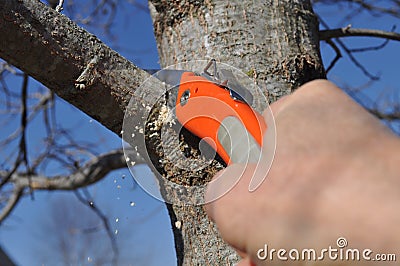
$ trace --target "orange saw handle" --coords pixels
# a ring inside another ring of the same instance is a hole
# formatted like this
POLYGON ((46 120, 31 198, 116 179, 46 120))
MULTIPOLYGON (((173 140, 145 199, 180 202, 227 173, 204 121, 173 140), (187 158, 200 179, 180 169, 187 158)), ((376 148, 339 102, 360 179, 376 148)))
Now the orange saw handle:
POLYGON ((176 104, 176 115, 180 123, 187 129, 198 137, 203 139, 214 148, 227 165, 235 163, 257 162, 260 156, 264 132, 266 131, 267 127, 263 117, 255 111, 246 103, 232 96, 232 91, 207 79, 192 72, 183 72, 180 79, 178 94, 176 104))

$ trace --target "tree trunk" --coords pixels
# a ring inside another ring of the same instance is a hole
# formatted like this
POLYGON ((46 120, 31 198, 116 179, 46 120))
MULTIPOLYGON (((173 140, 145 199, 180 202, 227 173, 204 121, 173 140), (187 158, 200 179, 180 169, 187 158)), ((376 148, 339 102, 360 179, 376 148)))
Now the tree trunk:
MULTIPOLYGON (((174 1, 150 0, 150 7, 161 63, 164 66, 190 60, 215 58, 217 60, 239 68, 244 72, 252 76, 271 102, 286 94, 290 93, 303 83, 313 79, 325 77, 320 55, 318 33, 318 23, 309 0, 286 0, 256 1, 236 0, 226 1, 222 0, 206 1, 174 1)), ((180 206, 174 205, 169 207, 173 217, 172 221, 178 256, 178 265, 231 265, 239 260, 237 254, 220 239, 216 226, 208 220, 201 206, 180 206)), ((182 177, 174 182, 186 183, 190 173, 182 173, 182 177)))
MULTIPOLYGON (((252 76, 271 101, 291 92, 306 81, 325 76, 319 53, 319 43, 317 31, 317 22, 309 1, 304 0, 264 1, 234 0, 178 1, 151 0, 150 7, 162 65, 167 65, 187 60, 213 58, 239 68, 252 76)), ((35 0, 1 0, 0 5, 0 57, 23 70, 63 98, 97 120, 115 133, 120 134, 124 111, 129 100, 140 83, 146 78, 146 74, 106 46, 95 37, 77 26, 67 18, 35 0)), ((209 221, 201 207, 168 205, 175 238, 179 265, 230 265, 238 260, 236 253, 221 240, 214 224, 209 221)), ((178 183, 185 184, 204 183, 222 166, 215 161, 202 175, 194 176, 189 173, 177 172, 171 173, 169 164, 159 160, 160 140, 156 136, 147 138, 147 149, 157 171, 178 183)), ((146 92, 137 96, 133 112, 140 113, 143 107, 148 107, 145 100, 146 92)), ((194 140, 187 138, 189 145, 194 145, 194 140)), ((140 128, 134 128, 136 134, 140 136, 140 128)), ((158 113, 155 107, 153 113, 158 113)))

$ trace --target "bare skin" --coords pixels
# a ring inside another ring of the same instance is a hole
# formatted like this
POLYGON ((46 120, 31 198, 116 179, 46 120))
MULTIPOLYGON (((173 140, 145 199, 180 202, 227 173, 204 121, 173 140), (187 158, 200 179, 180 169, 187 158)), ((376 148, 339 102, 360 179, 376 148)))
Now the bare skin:
MULTIPOLYGON (((256 191, 248 192, 248 184, 255 170, 256 165, 231 165, 221 175, 238 176, 245 167, 245 172, 237 185, 223 197, 205 206, 207 213, 217 224, 223 238, 240 252, 243 258, 240 265, 279 265, 284 262, 277 260, 260 260, 256 253, 267 244, 269 249, 296 249, 314 248, 318 253, 321 249, 330 247, 337 248, 336 240, 340 237, 346 238, 348 244, 345 248, 372 249, 370 257, 374 258, 377 253, 396 253, 400 261, 400 139, 333 84, 325 80, 318 80, 307 83, 291 95, 271 105, 276 122, 277 138, 277 147, 274 161, 266 179, 256 191)), ((326 253, 325 259, 317 264, 352 264, 348 262, 328 260, 326 253)), ((298 261, 288 260, 285 265, 305 265, 308 261, 298 261)), ((353 263, 357 265, 368 264, 364 259, 353 263)), ((207 198, 211 198, 214 192, 209 189, 207 198)), ((389 265, 381 262, 378 265, 389 265)), ((270 152, 267 148, 264 153, 270 152)))

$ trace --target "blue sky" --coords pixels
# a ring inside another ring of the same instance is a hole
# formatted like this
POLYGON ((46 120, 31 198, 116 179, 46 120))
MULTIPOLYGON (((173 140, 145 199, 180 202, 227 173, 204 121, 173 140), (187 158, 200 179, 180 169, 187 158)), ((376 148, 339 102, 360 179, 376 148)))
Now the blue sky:
MULTIPOLYGON (((110 224, 120 247, 121 265, 174 265, 174 253, 169 221, 163 204, 149 196, 137 186, 128 170, 120 170, 112 173, 102 181, 88 188, 95 203, 109 218, 110 224)), ((62 265, 56 262, 62 259, 50 251, 55 244, 53 227, 49 226, 56 219, 50 214, 48 210, 60 208, 65 212, 72 213, 77 220, 76 228, 85 229, 86 221, 93 221, 91 211, 80 203, 72 193, 64 192, 36 192, 34 201, 27 197, 22 200, 12 215, 0 228, 0 244, 20 266, 41 265, 62 265)), ((124 3, 110 32, 116 37, 111 39, 103 35, 98 31, 91 31, 106 43, 114 48, 131 61, 140 67, 150 69, 159 68, 157 52, 149 14, 124 3)), ((369 97, 375 97, 385 90, 398 90, 398 81, 399 69, 397 65, 400 60, 400 43, 391 42, 382 50, 357 54, 357 59, 366 66, 370 72, 376 74, 380 73, 381 81, 375 82, 365 94, 369 97)), ((60 122, 65 127, 75 129, 76 138, 98 140, 96 150, 106 152, 113 148, 121 147, 121 140, 97 122, 60 100, 57 107, 60 122)), ((345 10, 332 6, 315 9, 332 27, 341 27, 351 24, 355 27, 390 30, 399 20, 388 17, 382 18, 362 15, 339 24, 345 10)), ((329 75, 330 79, 340 85, 360 86, 369 80, 349 60, 345 53, 343 57, 329 75)), ((109 238, 103 232, 94 236, 95 250, 88 249, 86 265, 91 265, 91 259, 96 255, 96 249, 109 248, 109 238)), ((344 40, 349 46, 356 47, 380 44, 383 40, 374 40, 370 38, 349 38, 344 40)), ((39 120, 32 125, 29 137, 33 146, 41 147, 36 143, 41 136, 43 130, 39 120)), ((334 56, 332 49, 321 42, 323 60, 328 63, 334 56)), ((139 166, 134 172, 138 175, 151 175, 146 167, 139 166)), ((8 153, 3 150, 0 154, 0 160, 4 160, 8 153)), ((41 86, 31 80, 32 86, 37 88, 41 86)), ((9 132, 3 128, 0 138, 9 132)), ((19 86, 20 80, 14 79, 15 86, 19 86)), ((143 5, 147 6, 146 1, 136 1, 143 5)), ((59 226, 60 231, 65 227, 59 226)))
MULTIPOLYGON (((175 258, 169 220, 163 203, 146 194, 136 183, 127 169, 115 171, 102 181, 90 187, 89 190, 96 205, 107 216, 120 249, 120 265, 160 265, 160 260, 165 265, 174 265, 175 258)), ((75 227, 83 229, 99 223, 90 223, 95 217, 90 209, 81 204, 71 192, 34 192, 34 201, 27 197, 22 200, 12 214, 0 228, 0 243, 18 265, 22 266, 37 265, 63 265, 60 257, 51 252, 53 245, 57 245, 57 241, 50 236, 56 234, 54 226, 50 226, 55 219, 54 215, 49 214, 49 210, 60 207, 65 212, 75 216, 78 221, 75 227), (83 221, 79 223, 81 217, 83 221)), ((123 7, 118 15, 123 19, 117 20, 111 32, 117 39, 111 40, 97 33, 98 37, 116 49, 123 55, 140 67, 154 69, 159 68, 157 51, 153 34, 151 18, 147 12, 137 10, 131 5, 127 5, 125 10, 123 7)), ((63 127, 73 129, 76 138, 84 140, 97 140, 99 145, 95 149, 99 152, 106 152, 112 149, 121 147, 121 139, 91 118, 82 113, 62 100, 58 100, 56 109, 58 119, 63 127)), ((44 133, 44 129, 39 118, 32 122, 29 134, 30 144, 33 150, 42 144, 38 142, 44 133)), ((96 244, 94 249, 110 248, 109 239, 103 232, 94 234, 96 244)), ((85 265, 91 265, 91 261, 98 255, 98 251, 88 248, 85 265)), ((150 175, 148 168, 139 165, 134 172, 139 175, 150 175)), ((17 124, 18 120, 13 123, 8 124, 8 130, 2 130, 2 137, 8 135, 17 124)), ((10 86, 19 88, 22 79, 16 78, 8 82, 10 86)), ((41 85, 30 79, 30 83, 34 90, 39 89, 41 85)), ((3 150, 0 153, 0 160, 4 160, 8 156, 7 151, 3 150)), ((69 230, 60 225, 58 231, 69 230)), ((53 174, 58 173, 55 165, 53 174)))

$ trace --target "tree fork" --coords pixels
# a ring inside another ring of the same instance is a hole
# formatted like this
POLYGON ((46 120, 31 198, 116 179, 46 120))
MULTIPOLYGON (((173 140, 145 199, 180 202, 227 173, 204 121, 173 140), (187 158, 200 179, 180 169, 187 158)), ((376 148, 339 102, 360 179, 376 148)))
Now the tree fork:
MULTIPOLYGON (((214 58, 220 61, 239 68, 250 75, 268 97, 271 102, 286 94, 290 93, 305 82, 319 78, 326 78, 320 55, 319 47, 318 22, 309 1, 293 1, 289 0, 281 1, 225 1, 221 0, 187 1, 174 1, 150 0, 150 8, 162 67, 185 61, 214 58)), ((219 238, 218 232, 214 224, 208 220, 202 206, 179 206, 173 205, 172 207, 180 228, 173 226, 174 236, 181 236, 184 245, 176 246, 177 253, 184 254, 183 262, 179 260, 177 265, 231 265, 239 260, 237 254, 219 238)), ((203 178, 203 182, 208 181, 210 176, 195 177, 189 173, 181 172, 179 177, 173 181, 186 185, 193 178, 203 178)), ((216 164, 212 169, 216 169, 216 164)))
MULTIPOLYGON (((241 69, 250 75, 272 101, 292 91, 307 81, 325 76, 319 52, 319 45, 317 20, 313 12, 309 1, 282 1, 274 0, 267 3, 260 3, 253 1, 182 1, 153 1, 150 6, 162 65, 167 65, 187 60, 213 58, 241 69)), ((125 108, 133 92, 148 75, 139 69, 68 19, 38 1, 30 0, 13 1, 3 0, 0 5, 0 57, 24 71, 66 100, 97 120, 115 133, 120 133, 125 108)), ((176 237, 181 245, 176 245, 179 265, 216 265, 231 264, 239 259, 236 253, 220 239, 215 225, 209 221, 201 206, 181 206, 169 205, 172 226, 176 237)), ((193 177, 190 173, 174 173, 174 181, 184 183, 200 183, 208 180, 221 166, 214 162, 203 175, 193 177)), ((148 145, 150 156, 158 157, 156 139, 148 145)), ((136 111, 140 112, 145 95, 137 95, 136 111)), ((166 173, 170 171, 167 164, 155 164, 157 170, 166 173)))

